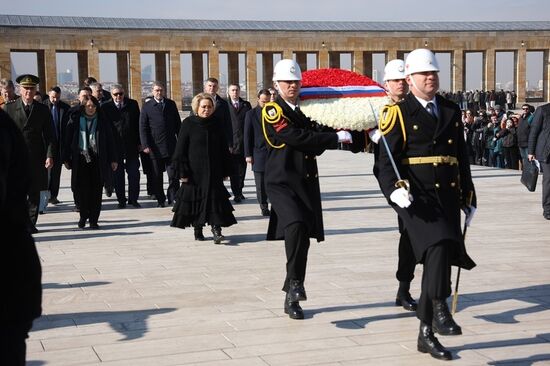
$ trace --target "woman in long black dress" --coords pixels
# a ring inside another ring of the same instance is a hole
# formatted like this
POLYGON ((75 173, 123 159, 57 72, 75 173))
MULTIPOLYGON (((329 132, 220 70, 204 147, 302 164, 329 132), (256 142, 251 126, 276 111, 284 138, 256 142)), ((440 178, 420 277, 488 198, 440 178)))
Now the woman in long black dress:
POLYGON ((224 135, 222 122, 212 117, 215 106, 214 100, 209 94, 201 93, 192 98, 192 108, 194 115, 187 118, 182 122, 173 159, 182 185, 178 193, 173 210, 174 214, 171 226, 182 228, 194 226, 195 240, 205 240, 202 230, 203 226, 208 223, 212 226, 213 239, 215 244, 220 244, 224 238, 221 233, 221 227, 227 227, 235 224, 236 220, 232 212, 233 208, 229 200, 230 195, 222 182, 231 174, 232 168, 231 156, 224 135))

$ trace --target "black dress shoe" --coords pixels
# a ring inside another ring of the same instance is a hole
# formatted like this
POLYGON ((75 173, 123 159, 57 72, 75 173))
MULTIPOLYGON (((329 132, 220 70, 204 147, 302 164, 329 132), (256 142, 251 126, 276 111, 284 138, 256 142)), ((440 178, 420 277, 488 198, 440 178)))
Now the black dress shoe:
POLYGON ((202 226, 195 226, 194 229, 194 236, 195 240, 200 241, 204 241, 205 239, 204 235, 203 234, 203 230, 202 226))
POLYGON ((128 201, 128 204, 136 208, 141 208, 142 206, 136 201, 128 201))
POLYGON ((289 315, 289 318, 294 319, 304 319, 304 314, 303 310, 297 301, 295 302, 289 300, 289 295, 287 294, 284 304, 284 312, 289 315))
POLYGON ((89 228, 93 230, 97 230, 99 229, 99 225, 97 223, 93 222, 94 223, 90 222, 89 228))
POLYGON ((235 203, 239 203, 242 202, 242 198, 241 200, 240 196, 235 196, 233 200, 235 203))
POLYGON ((49 199, 49 203, 53 204, 55 205, 60 203, 60 201, 55 197, 53 197, 49 199))
POLYGON ((410 294, 409 290, 410 288, 410 282, 405 282, 401 281, 396 297, 395 306, 402 306, 405 310, 410 311, 416 311, 417 307, 417 304, 410 294))
POLYGON ((444 360, 452 360, 452 356, 451 352, 441 345, 438 340, 435 336, 433 332, 431 327, 425 323, 421 322, 420 329, 417 342, 417 350, 422 353, 429 353, 433 357, 437 359, 444 360))
POLYGON ((118 208, 121 209, 127 208, 126 207, 126 203, 124 202, 119 202, 118 204, 118 208))
POLYGON ((290 280, 289 283, 289 288, 288 295, 291 302, 306 301, 307 297, 305 289, 303 283, 303 281, 299 280, 290 280))
POLYGON ((214 244, 221 244, 222 240, 224 240, 225 239, 221 232, 221 227, 216 225, 215 224, 212 228, 213 238, 214 244))
POLYGON ((267 208, 262 208, 261 211, 262 216, 270 216, 270 210, 267 208))
POLYGON ((161 208, 165 207, 165 202, 158 202, 157 207, 163 207, 161 208))
POLYGON ((441 335, 458 335, 462 334, 461 328, 454 320, 451 315, 447 304, 445 300, 432 300, 433 308, 433 319, 432 323, 433 331, 441 335))
POLYGON ((78 223, 78 228, 82 229, 83 227, 84 229, 87 219, 85 218, 80 218, 79 222, 78 223))
POLYGON ((543 213, 543 217, 548 220, 550 220, 550 213, 543 213))

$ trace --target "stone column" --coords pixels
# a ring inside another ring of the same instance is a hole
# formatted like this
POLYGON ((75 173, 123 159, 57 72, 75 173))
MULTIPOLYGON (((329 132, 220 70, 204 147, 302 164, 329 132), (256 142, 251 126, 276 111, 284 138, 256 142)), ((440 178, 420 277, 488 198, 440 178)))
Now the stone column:
POLYGON ((391 60, 399 58, 398 57, 398 53, 397 49, 389 49, 386 53, 386 62, 384 63, 388 63, 391 60))
POLYGON ((305 52, 296 52, 296 61, 300 67, 301 71, 303 72, 307 70, 307 53, 305 52))
MULTIPOLYGON (((130 81, 129 92, 131 98, 137 100, 140 105, 142 104, 142 92, 141 65, 141 51, 137 48, 131 48, 129 52, 130 77, 130 81)), ((151 93, 148 90, 147 93, 151 93)))
POLYGON ((253 105, 255 102, 258 89, 257 80, 257 72, 256 49, 247 49, 246 54, 246 74, 247 72, 246 78, 247 98, 253 105))
POLYGON ((239 53, 237 52, 229 52, 227 53, 228 57, 228 85, 232 83, 239 84, 239 53))
POLYGON ((78 76, 79 80, 77 80, 77 84, 82 87, 82 82, 87 76, 88 78, 88 51, 84 50, 80 50, 82 51, 77 51, 78 74, 78 76))
POLYGON ((160 82, 165 85, 166 91, 168 91, 167 79, 166 74, 167 76, 166 61, 166 53, 164 52, 156 52, 154 53, 155 57, 155 80, 160 82))
POLYGON ((516 78, 515 88, 517 95, 517 103, 524 103, 526 98, 526 54, 527 50, 523 47, 522 47, 515 52, 515 60, 514 71, 516 78))
POLYGON ((495 49, 489 49, 484 52, 484 56, 483 79, 485 84, 484 87, 485 90, 495 90, 495 74, 496 70, 495 55, 495 49))
POLYGON ((329 51, 325 48, 323 48, 319 50, 319 58, 318 65, 319 63, 319 68, 328 68, 329 66, 329 51))
POLYGON ((10 50, 8 49, 4 49, 0 50, 0 78, 5 78, 10 79, 12 78, 11 73, 11 63, 10 50))
POLYGON ((55 49, 45 49, 44 52, 45 77, 44 83, 41 83, 41 92, 47 92, 51 87, 56 86, 58 82, 57 77, 56 52, 55 49))
POLYGON ((550 50, 546 49, 543 53, 543 97, 545 102, 549 102, 550 100, 550 50))
POLYGON ((180 54, 179 50, 173 49, 169 51, 170 63, 170 96, 175 102, 178 108, 178 110, 182 110, 182 99, 181 76, 181 67, 180 54))
POLYGON ((203 91, 204 78, 203 59, 203 52, 192 52, 192 86, 193 84, 192 96, 193 96, 203 91))
POLYGON ((273 61, 273 53, 269 52, 266 52, 261 55, 263 55, 262 59, 263 65, 263 86, 264 88, 268 88, 272 86, 273 68, 274 68, 273 61))
POLYGON ((82 81, 85 77, 91 76, 95 77, 98 81, 100 81, 99 70, 99 53, 97 48, 93 47, 91 47, 88 51, 87 55, 88 61, 88 71, 87 75, 81 76, 82 81))
POLYGON ((364 69, 364 56, 363 51, 353 51, 352 70, 357 73, 364 75, 365 70, 364 69))
POLYGON ((363 52, 364 62, 363 70, 362 74, 372 78, 373 70, 373 52, 363 52))
POLYGON ((117 78, 118 83, 122 85, 127 92, 129 91, 129 75, 128 54, 126 51, 116 51, 117 73, 117 78))
POLYGON ((208 76, 210 77, 214 77, 219 80, 220 79, 219 72, 220 74, 219 65, 219 50, 216 48, 212 48, 208 53, 208 67, 209 65, 208 76))
POLYGON ((465 87, 464 81, 465 75, 464 65, 465 55, 463 49, 455 50, 452 54, 452 60, 451 67, 452 65, 451 82, 451 89, 455 92, 459 90, 463 91, 465 87))
POLYGON ((46 86, 46 77, 45 56, 45 51, 43 50, 38 50, 40 51, 36 51, 37 61, 37 75, 40 80, 40 82, 37 90, 42 93, 44 93, 47 87, 46 86))

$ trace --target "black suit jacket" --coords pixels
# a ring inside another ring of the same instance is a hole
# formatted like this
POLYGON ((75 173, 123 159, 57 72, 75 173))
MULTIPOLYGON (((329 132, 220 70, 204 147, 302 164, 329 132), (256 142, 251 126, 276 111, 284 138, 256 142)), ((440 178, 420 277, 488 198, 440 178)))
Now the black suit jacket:
POLYGON ((112 123, 115 143, 117 147, 118 156, 120 160, 125 159, 138 159, 140 140, 140 132, 139 128, 140 120, 140 111, 138 103, 135 100, 125 97, 123 101, 123 106, 120 111, 112 99, 101 106, 101 107, 107 119, 112 123))
POLYGON ((250 103, 239 97, 239 106, 237 110, 232 103, 229 106, 230 115, 233 135, 232 154, 243 155, 244 153, 243 143, 244 137, 244 129, 245 119, 246 113, 252 109, 250 103))
MULTIPOLYGON (((56 130, 56 127, 52 116, 52 132, 54 137, 57 144, 57 149, 56 156, 59 157, 63 156, 64 143, 66 128, 70 115, 70 105, 62 101, 58 101, 57 106, 58 119, 59 123, 56 130)), ((42 102, 47 106, 51 113, 52 108, 53 104, 51 102, 49 98, 42 102)), ((60 162, 62 159, 55 159, 60 162)))
POLYGON ((261 114, 262 108, 256 105, 256 107, 248 111, 245 116, 244 135, 244 153, 245 157, 253 157, 252 171, 256 172, 264 172, 265 168, 265 162, 267 155, 267 147, 263 133, 261 122, 261 114))
POLYGON ((215 120, 222 122, 222 127, 224 131, 224 135, 226 139, 228 147, 233 147, 233 138, 232 123, 229 109, 229 105, 227 101, 216 94, 215 99, 216 103, 216 107, 213 114, 215 120))
POLYGON ((550 162, 550 104, 546 104, 537 108, 530 128, 528 147, 528 154, 533 155, 540 161, 544 163, 550 162))
POLYGON ((151 149, 151 158, 156 159, 162 159, 171 158, 174 152, 181 122, 175 102, 164 97, 164 109, 154 98, 143 105, 140 117, 140 136, 142 147, 151 149))

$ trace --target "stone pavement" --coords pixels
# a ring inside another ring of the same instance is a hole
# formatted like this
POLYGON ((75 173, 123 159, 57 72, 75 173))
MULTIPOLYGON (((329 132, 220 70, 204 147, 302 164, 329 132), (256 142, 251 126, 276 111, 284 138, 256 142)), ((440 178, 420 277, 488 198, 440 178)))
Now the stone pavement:
MULTIPOLYGON (((73 212, 67 171, 63 171, 61 203, 39 217, 39 233, 35 236, 43 268, 44 316, 36 321, 28 343, 28 365, 202 365, 206 366, 361 365, 433 365, 442 363, 416 351, 418 321, 413 314, 393 305, 397 284, 395 277, 398 234, 396 216, 382 197, 372 173, 372 155, 330 150, 319 158, 325 223, 326 241, 311 247, 306 285, 309 300, 302 303, 307 318, 301 321, 289 319, 283 312, 284 247, 282 241, 268 242, 264 240, 268 220, 262 217, 255 196, 252 175, 249 171, 245 189, 246 202, 234 206, 239 224, 225 230, 227 245, 213 245, 209 231, 205 242, 193 241, 193 231, 170 228, 171 208, 156 208, 156 203, 142 198, 143 209, 117 209, 114 197, 104 200, 99 231, 77 230, 77 214, 73 212)), ((550 365, 550 223, 542 218, 540 185, 535 193, 528 192, 519 182, 519 172, 473 166, 479 208, 468 232, 467 247, 478 266, 471 271, 462 271, 459 310, 455 317, 465 333, 457 337, 439 337, 440 341, 453 351, 455 365, 550 365)), ((421 269, 419 265, 410 291, 418 298, 421 269)))

